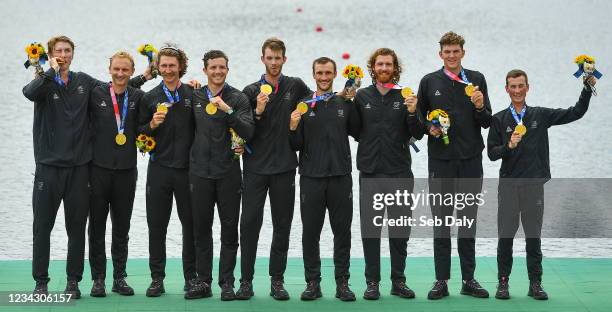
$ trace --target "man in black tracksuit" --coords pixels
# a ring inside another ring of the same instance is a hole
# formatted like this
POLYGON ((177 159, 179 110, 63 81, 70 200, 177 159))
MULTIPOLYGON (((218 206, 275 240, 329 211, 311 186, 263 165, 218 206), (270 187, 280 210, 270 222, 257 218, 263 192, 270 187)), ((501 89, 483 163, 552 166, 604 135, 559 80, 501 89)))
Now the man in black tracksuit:
MULTIPOLYGON (((47 284, 50 280, 48 274, 50 247, 50 236, 60 203, 64 201, 65 224, 68 237, 68 251, 66 271, 68 281, 65 292, 72 294, 74 299, 80 297, 78 283, 82 278, 84 264, 85 232, 87 217, 89 210, 89 165, 92 155, 89 126, 88 103, 91 90, 103 83, 82 72, 72 72, 69 68, 73 57, 74 45, 70 38, 62 36, 49 39, 50 69, 23 88, 23 95, 34 103, 34 120, 33 131, 36 168, 32 199, 33 211, 33 248, 32 275, 37 284, 33 293, 44 294, 48 292, 47 284)), ((133 85, 140 86, 145 80, 140 76, 131 81, 133 85)))
POLYGON ((511 99, 511 105, 493 116, 487 142, 488 155, 492 162, 502 158, 498 191, 498 232, 499 236, 497 256, 499 283, 495 298, 502 299, 510 298, 508 281, 513 261, 512 255, 513 241, 519 226, 519 218, 525 232, 527 264, 530 285, 528 295, 541 300, 549 299, 541 285, 542 271, 541 233, 544 205, 544 183, 551 178, 549 156, 548 127, 569 123, 582 118, 587 111, 592 93, 590 85, 594 85, 597 81, 591 76, 584 80, 584 86, 576 106, 565 109, 557 109, 527 106, 525 100, 529 87, 527 75, 523 70, 511 70, 506 77, 506 90, 511 99), (526 133, 521 133, 516 129, 519 124, 526 128, 526 133))
MULTIPOLYGON (((413 174, 411 170, 411 157, 409 147, 410 137, 421 138, 420 128, 416 114, 416 96, 403 99, 400 90, 395 89, 400 78, 401 69, 398 58, 393 50, 386 48, 380 48, 371 55, 368 66, 374 84, 358 91, 354 101, 361 118, 361 130, 357 154, 357 167, 360 172, 360 184, 362 188, 368 179, 409 179, 410 183, 405 189, 413 191, 413 174)), ((391 294, 406 298, 414 298, 415 294, 406 284, 406 278, 404 274, 408 238, 409 234, 399 229, 389 228, 389 245, 391 260, 391 273, 392 287, 391 294)), ((380 234, 372 237, 365 237, 362 228, 362 239, 366 266, 365 273, 367 288, 363 295, 364 299, 377 300, 380 296, 379 287, 380 279, 380 234)), ((387 209, 388 218, 402 212, 397 209, 387 209)), ((366 213, 364 209, 373 209, 361 202, 362 218, 371 213, 366 213)), ((364 222, 372 223, 371 219, 364 222)))
POLYGON ((134 70, 134 62, 132 56, 125 52, 117 52, 111 59, 109 70, 112 77, 112 83, 98 86, 91 93, 89 104, 92 134, 93 157, 90 167, 90 177, 91 193, 89 223, 89 259, 93 284, 90 296, 99 297, 106 296, 104 280, 106 276, 106 260, 105 243, 106 221, 110 211, 112 223, 112 234, 113 286, 112 291, 124 295, 133 295, 135 291, 125 282, 128 253, 129 232, 137 179, 137 153, 135 143, 138 127, 138 108, 144 92, 131 86, 127 86, 127 82, 134 70), (121 132, 126 137, 126 141, 116 141, 121 132), (120 123, 118 128, 115 113, 119 113, 120 123))
POLYGON ((149 232, 149 265, 151 272, 152 282, 145 295, 155 298, 165 292, 163 281, 165 277, 167 227, 171 216, 173 194, 175 199, 179 218, 182 225, 183 248, 182 253, 183 270, 185 282, 184 290, 187 291, 196 284, 195 254, 192 213, 190 197, 188 169, 189 165, 189 152, 192 144, 194 132, 194 123, 192 111, 192 88, 180 82, 180 78, 186 73, 187 59, 183 51, 174 47, 163 47, 158 54, 158 67, 163 79, 162 83, 144 95, 142 99, 139 132, 155 138, 156 145, 150 156, 147 176, 146 199, 147 220, 149 232), (157 109, 160 103, 168 103, 167 113, 157 109))
POLYGON ((295 191, 295 169, 297 165, 296 153, 290 148, 288 124, 291 112, 295 109, 298 100, 308 95, 310 90, 301 79, 281 75, 282 66, 286 60, 284 43, 280 39, 272 38, 265 41, 262 48, 262 61, 266 67, 266 72, 261 79, 245 87, 243 91, 249 100, 255 116, 255 131, 253 137, 248 144, 252 153, 244 153, 244 186, 240 227, 241 263, 241 285, 236 294, 237 299, 246 300, 253 296, 252 282, 259 235, 263 220, 263 210, 267 193, 269 192, 273 231, 270 254, 269 274, 271 278, 271 296, 278 300, 286 300, 290 297, 284 287, 284 274, 286 267, 290 231, 294 211, 295 191), (269 96, 261 92, 260 87, 263 83, 273 86, 272 92, 269 96))
POLYGON ((239 158, 235 156, 232 147, 232 136, 230 129, 246 141, 253 136, 254 126, 251 108, 247 98, 242 92, 225 83, 228 70, 228 58, 222 51, 213 50, 204 55, 204 71, 208 78, 208 85, 199 90, 194 91, 193 110, 195 121, 195 139, 191 149, 190 166, 190 184, 193 212, 197 266, 199 285, 185 294, 185 298, 191 299, 211 296, 213 248, 212 228, 214 217, 214 207, 216 203, 221 224, 221 247, 219 263, 219 284, 221 288, 221 300, 235 300, 234 288, 234 271, 238 247, 238 227, 242 181, 239 158), (218 108, 213 114, 207 113, 206 106, 218 108))
MULTIPOLYGON (((483 172, 482 165, 482 151, 484 147, 481 128, 489 128, 491 117, 491 107, 488 97, 486 80, 480 72, 464 69, 460 63, 465 53, 463 46, 465 39, 453 32, 448 32, 441 38, 439 55, 444 62, 444 67, 422 78, 418 90, 420 116, 425 126, 423 130, 428 132, 429 192, 433 194, 450 194, 463 193, 476 194, 481 192, 483 172), (440 138, 441 130, 427 121, 427 114, 436 109, 442 109, 448 113, 451 125, 448 131, 449 145, 440 138), (470 83, 477 88, 470 98, 466 89, 466 83, 470 83)), ((477 205, 473 205, 457 211, 457 218, 466 217, 475 221, 472 228, 462 227, 458 229, 458 249, 463 280, 461 294, 482 298, 488 297, 488 293, 474 278, 475 264, 475 241, 477 205)), ((447 281, 450 277, 451 251, 450 226, 435 226, 434 231, 434 256, 436 275, 436 281, 428 295, 428 299, 439 299, 448 295, 447 281)), ((453 215, 454 209, 452 205, 441 205, 441 203, 431 203, 432 216, 443 219, 453 215)))
POLYGON ((331 96, 309 103, 310 108, 303 115, 297 110, 292 113, 291 118, 289 139, 293 149, 300 152, 299 164, 300 182, 300 207, 303 230, 302 241, 305 276, 307 286, 301 296, 301 300, 313 300, 322 296, 320 287, 321 275, 321 266, 319 242, 327 208, 334 238, 334 256, 336 288, 336 297, 343 301, 355 301, 355 296, 348 286, 350 261, 351 235, 351 228, 353 211, 352 198, 351 153, 348 139, 348 135, 358 138, 360 123, 359 117, 351 101, 333 94, 333 80, 337 74, 335 61, 322 56, 313 62, 313 77, 317 84, 317 92, 302 100, 311 101, 318 96, 331 96))

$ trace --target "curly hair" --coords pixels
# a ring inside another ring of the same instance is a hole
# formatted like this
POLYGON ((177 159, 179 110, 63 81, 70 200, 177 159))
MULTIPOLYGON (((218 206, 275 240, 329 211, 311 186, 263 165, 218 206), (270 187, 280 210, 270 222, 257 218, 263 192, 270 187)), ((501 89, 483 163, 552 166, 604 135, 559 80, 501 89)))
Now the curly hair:
POLYGON ((370 57, 367 65, 368 71, 372 79, 373 84, 376 84, 376 76, 374 71, 374 67, 376 60, 377 56, 386 56, 391 55, 393 58, 394 71, 393 73, 392 82, 396 84, 399 82, 402 71, 402 67, 398 58, 394 50, 387 48, 379 48, 372 53, 370 57))
POLYGON ((439 42, 441 50, 444 45, 459 45, 463 50, 463 47, 465 43, 465 39, 460 35, 452 31, 449 31, 442 36, 439 42))
POLYGON ((182 78, 187 70, 187 66, 188 59, 184 51, 180 49, 173 45, 168 44, 162 47, 157 54, 156 62, 158 65, 162 56, 167 56, 174 57, 178 60, 180 69, 179 72, 179 77, 182 78))

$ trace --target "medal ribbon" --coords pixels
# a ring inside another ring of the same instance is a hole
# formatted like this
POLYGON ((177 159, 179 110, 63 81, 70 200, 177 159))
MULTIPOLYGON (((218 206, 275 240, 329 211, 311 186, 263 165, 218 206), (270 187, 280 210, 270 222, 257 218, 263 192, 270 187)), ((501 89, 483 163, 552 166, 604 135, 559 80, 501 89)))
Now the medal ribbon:
POLYGON ((334 95, 336 94, 334 92, 330 92, 317 96, 316 97, 316 92, 314 92, 313 95, 312 99, 303 102, 307 104, 311 103, 310 104, 310 107, 313 108, 315 107, 317 102, 320 101, 326 101, 334 95))
POLYGON ((56 72, 54 79, 57 84, 62 87, 67 87, 67 85, 70 81, 71 79, 71 75, 72 75, 69 71, 67 83, 62 80, 59 72, 56 72))
MULTIPOLYGON (((278 83, 274 85, 273 84, 273 89, 274 89, 273 93, 276 94, 278 93, 280 81, 282 78, 282 76, 283 78, 282 73, 278 80, 278 83)), ((265 74, 262 74, 260 79, 260 83, 261 85, 265 84, 269 84, 265 79, 265 74)))
POLYGON ((523 123, 522 120, 526 112, 526 105, 524 105, 520 113, 517 114, 517 113, 513 105, 511 103, 509 108, 512 114, 512 115, 517 123, 517 124, 521 124, 523 123))
POLYGON ((175 104, 173 103, 178 103, 180 100, 180 96, 178 90, 179 89, 181 85, 180 80, 177 86, 175 92, 174 90, 174 95, 170 93, 169 89, 167 87, 163 81, 161 81, 163 90, 167 97, 170 103, 175 104))
POLYGON ((377 83, 376 85, 380 87, 386 88, 389 89, 396 89, 401 90, 402 88, 402 86, 392 83, 377 83))
POLYGON ((225 88, 226 84, 224 84, 224 85, 217 95, 213 96, 211 91, 209 90, 208 86, 205 86, 204 88, 208 97, 209 101, 210 102, 213 98, 217 96, 222 97, 223 91, 225 88))
POLYGON ((470 83, 470 81, 468 80, 466 75, 464 69, 461 69, 460 76, 461 74, 461 78, 452 72, 444 68, 444 73, 452 80, 456 81, 460 83, 466 84, 466 85, 470 83))
POLYGON ((114 90, 111 82, 110 87, 110 91, 115 117, 119 134, 124 134, 125 122, 128 111, 128 92, 127 87, 125 90, 124 99, 123 101, 122 116, 120 116, 119 111, 118 104, 114 90))

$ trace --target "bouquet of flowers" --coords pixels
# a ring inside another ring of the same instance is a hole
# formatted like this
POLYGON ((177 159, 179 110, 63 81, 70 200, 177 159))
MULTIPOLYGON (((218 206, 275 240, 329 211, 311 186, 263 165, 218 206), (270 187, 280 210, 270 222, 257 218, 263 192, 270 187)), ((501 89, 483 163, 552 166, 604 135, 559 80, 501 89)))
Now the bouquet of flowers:
MULTIPOLYGON (((595 61, 594 57, 584 54, 575 57, 574 61, 578 66, 578 70, 574 74, 575 77, 578 78, 581 76, 583 76, 585 80, 588 76, 592 75, 596 78, 599 79, 604 75, 595 69, 595 61)), ((594 86, 589 85, 592 91, 593 95, 597 94, 594 86)))
POLYGON ((44 71, 43 70, 41 65, 44 65, 47 60, 48 60, 48 56, 43 46, 39 43, 31 43, 30 45, 26 46, 25 51, 28 56, 28 60, 24 64, 25 68, 29 68, 31 66, 35 67, 36 73, 38 75, 42 75, 44 71))
POLYGON ((447 112, 441 109, 436 109, 428 113, 427 120, 429 121, 435 126, 441 129, 442 133, 442 139, 445 145, 447 145, 450 143, 448 135, 448 130, 451 124, 450 119, 447 112))
POLYGON ((153 137, 150 137, 144 134, 139 134, 136 140, 136 145, 139 150, 142 154, 144 157, 144 154, 153 152, 151 151, 156 147, 156 143, 153 137))
POLYGON ((149 64, 150 67, 151 65, 151 75, 152 75, 154 79, 159 73, 157 66, 155 63, 155 57, 158 52, 158 50, 151 44, 146 43, 148 44, 143 44, 138 47, 137 51, 142 55, 147 57, 149 64))
MULTIPOLYGON (((248 151, 248 147, 246 146, 246 142, 243 138, 239 137, 235 130, 232 128, 230 128, 229 131, 231 135, 231 149, 233 150, 242 146, 245 147, 248 151)), ((237 159, 236 160, 240 158, 240 154, 238 153, 234 153, 233 159, 237 159)))
POLYGON ((358 66, 353 64, 349 64, 344 68, 343 73, 343 77, 347 78, 348 79, 346 83, 345 84, 345 89, 356 89, 360 87, 361 80, 364 76, 362 69, 358 66))

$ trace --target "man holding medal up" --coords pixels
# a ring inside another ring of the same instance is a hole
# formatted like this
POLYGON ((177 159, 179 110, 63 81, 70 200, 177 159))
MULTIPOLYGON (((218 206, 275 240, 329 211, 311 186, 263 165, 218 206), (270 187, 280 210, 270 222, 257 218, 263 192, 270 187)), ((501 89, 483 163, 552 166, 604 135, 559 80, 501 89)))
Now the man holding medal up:
POLYGON ((183 51, 169 44, 159 50, 157 62, 163 81, 142 97, 139 132, 155 138, 156 146, 150 154, 147 176, 146 199, 147 220, 149 231, 149 265, 151 272, 152 282, 146 292, 147 297, 158 297, 165 292, 164 284, 166 259, 166 235, 172 209, 174 196, 180 221, 182 225, 183 247, 182 253, 183 271, 186 292, 196 285, 195 249, 194 242, 193 219, 188 171, 190 150, 194 134, 194 120, 192 112, 192 98, 193 88, 180 82, 180 78, 186 73, 188 59, 183 51))
MULTIPOLYGON (((66 36, 58 36, 50 39, 48 43, 48 50, 50 58, 50 69, 36 78, 23 88, 23 95, 34 103, 34 120, 33 131, 36 168, 32 202, 33 206, 33 248, 32 275, 36 282, 34 294, 48 294, 50 241, 50 236, 60 204, 64 202, 65 223, 68 239, 68 251, 66 268, 67 282, 65 293, 71 293, 76 300, 81 294, 78 284, 81 280, 84 266, 85 232, 87 217, 89 210, 89 163, 92 158, 92 149, 90 140, 88 106, 91 91, 97 86, 106 84, 84 73, 69 71, 74 55, 74 42, 66 36)), ((146 81, 145 75, 150 77, 148 68, 145 73, 129 81, 132 86, 139 87, 146 81)))
POLYGON ((193 91, 193 113, 195 120, 195 136, 190 158, 190 184, 193 212, 198 279, 198 284, 185 294, 185 299, 193 299, 211 296, 213 249, 212 227, 214 218, 214 208, 216 203, 221 225, 221 248, 219 262, 219 285, 221 289, 221 301, 235 300, 234 285, 234 272, 238 247, 238 232, 242 179, 239 158, 235 156, 232 146, 233 131, 247 142, 253 135, 254 125, 251 108, 247 97, 240 91, 225 82, 229 69, 227 56, 223 51, 211 50, 203 55, 204 66, 203 70, 208 79, 208 84, 201 89, 193 91))
POLYGON ((105 287, 106 267, 105 238, 106 221, 110 210, 112 224, 112 236, 113 284, 112 291, 124 295, 133 295, 135 291, 125 282, 128 253, 129 232, 137 179, 137 153, 135 143, 138 127, 138 113, 139 103, 145 92, 127 85, 129 80, 134 71, 134 60, 130 54, 122 51, 114 54, 110 59, 109 71, 112 79, 111 83, 98 86, 90 93, 89 108, 93 133, 92 135, 93 157, 90 168, 91 202, 89 218, 89 259, 93 283, 91 297, 106 297, 105 287))
POLYGON ((291 114, 289 139, 293 149, 300 152, 299 162, 300 184, 300 207, 303 230, 302 241, 305 276, 307 286, 301 296, 301 300, 314 300, 322 296, 320 285, 321 277, 321 267, 319 242, 327 208, 334 238, 334 257, 336 288, 336 297, 343 301, 355 301, 355 296, 348 284, 349 277, 352 217, 353 213, 352 197, 351 155, 348 136, 358 137, 360 124, 359 116, 352 102, 333 93, 333 81, 337 74, 335 61, 326 57, 320 57, 313 62, 313 75, 318 89, 310 96, 304 99, 291 114))
POLYGON ((549 159, 548 129, 552 126, 566 124, 582 118, 587 111, 596 79, 591 75, 584 79, 584 84, 577 104, 567 109, 556 109, 533 106, 527 106, 525 99, 529 90, 528 77, 524 71, 516 69, 507 73, 505 89, 511 100, 510 107, 494 114, 487 142, 488 155, 492 162, 502 158, 498 191, 499 204, 498 209, 498 231, 499 237, 497 255, 499 283, 497 287, 496 299, 509 299, 510 295, 508 282, 512 267, 512 251, 514 237, 521 221, 525 233, 527 266, 530 283, 528 295, 539 300, 545 300, 549 298, 541 285, 542 271, 541 233, 544 205, 544 183, 551 178, 549 159))
MULTIPOLYGON (((361 128, 357 156, 357 167, 360 172, 360 184, 362 188, 368 179, 406 179, 411 184, 404 186, 411 192, 413 188, 413 174, 411 168, 411 156, 408 144, 412 136, 419 139, 423 136, 416 113, 417 105, 417 98, 408 87, 400 91, 399 81, 402 68, 395 52, 387 48, 379 48, 371 55, 368 62, 368 68, 373 84, 357 92, 354 102, 361 119, 361 128)), ((391 265, 391 294, 404 298, 415 298, 415 293, 406 284, 405 269, 410 228, 401 228, 389 227, 389 245, 391 265)), ((365 275, 367 287, 362 298, 369 300, 376 300, 380 298, 379 286, 381 278, 380 271, 380 262, 381 228, 378 227, 372 237, 362 237, 365 262, 365 275)), ((406 214, 398 206, 386 210, 391 219, 396 214, 406 214)), ((361 206, 361 218, 366 216, 364 209, 372 209, 371 206, 361 206)), ((362 236, 365 221, 362 219, 362 236)), ((382 215, 386 211, 379 210, 382 215)))
POLYGON ((291 148, 289 142, 289 130, 287 126, 291 113, 295 108, 298 101, 312 93, 300 78, 281 75, 282 68, 287 59, 285 55, 286 50, 284 42, 277 38, 269 38, 263 43, 261 60, 267 70, 259 80, 245 87, 243 91, 247 96, 255 116, 255 132, 248 144, 252 153, 244 152, 244 187, 240 225, 241 271, 242 276, 240 287, 236 294, 237 299, 248 300, 254 295, 252 284, 260 230, 263 222, 264 206, 267 194, 269 193, 273 231, 270 254, 269 273, 271 280, 271 296, 277 300, 289 300, 289 295, 284 286, 284 274, 286 267, 290 231, 294 212, 295 192, 295 178, 297 163, 296 153, 291 148))
MULTIPOLYGON (((439 55, 444 64, 443 68, 427 75, 420 82, 418 94, 419 114, 425 131, 429 134, 428 147, 429 189, 430 194, 453 194, 460 193, 476 195, 481 192, 483 172, 482 165, 482 150, 485 148, 480 128, 489 128, 491 117, 491 107, 488 97, 486 80, 480 72, 469 70, 462 67, 461 61, 465 54, 463 37, 453 32, 448 32, 441 37, 439 55), (429 113, 437 109, 447 112, 451 128, 443 128, 427 120, 429 113)), ((486 298, 490 295, 474 278, 475 264, 475 243, 477 204, 457 210, 457 218, 465 217, 474 221, 472 228, 462 227, 458 228, 458 251, 461 265, 462 281, 461 294, 482 298, 486 298)), ((450 226, 434 226, 434 255, 436 278, 434 285, 428 295, 428 299, 440 299, 448 295, 447 281, 450 277, 451 259, 450 226)), ((443 219, 454 214, 454 205, 443 205, 434 202, 431 207, 433 217, 443 219)))

